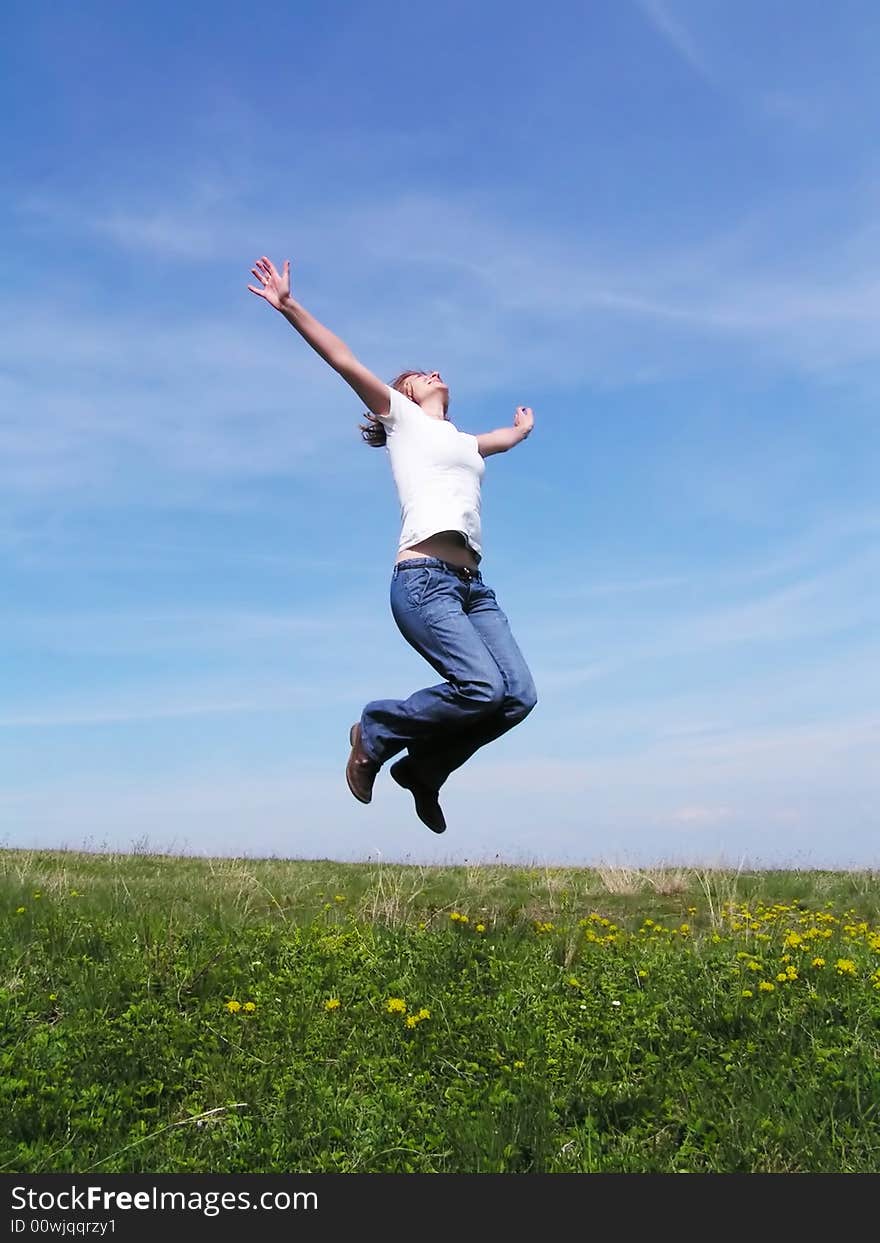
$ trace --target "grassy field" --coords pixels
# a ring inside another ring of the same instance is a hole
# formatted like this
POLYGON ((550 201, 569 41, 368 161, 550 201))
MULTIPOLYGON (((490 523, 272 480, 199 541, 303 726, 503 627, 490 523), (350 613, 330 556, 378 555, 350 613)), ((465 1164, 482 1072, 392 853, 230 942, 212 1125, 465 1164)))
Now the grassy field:
POLYGON ((596 869, 440 868, 7 850, 0 853, 0 1168, 17 1172, 301 1172, 878 1171, 880 1161, 880 873, 596 869))

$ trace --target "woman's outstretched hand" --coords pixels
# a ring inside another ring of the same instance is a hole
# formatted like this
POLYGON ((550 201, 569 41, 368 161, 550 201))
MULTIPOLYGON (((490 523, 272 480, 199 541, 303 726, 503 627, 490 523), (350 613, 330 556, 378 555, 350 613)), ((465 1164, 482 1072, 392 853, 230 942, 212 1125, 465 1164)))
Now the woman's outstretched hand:
POLYGON ((514 425, 520 432, 523 438, 527 437, 533 428, 534 424, 534 417, 532 409, 528 407, 518 407, 515 412, 514 425))
POLYGON ((282 273, 278 272, 268 257, 264 256, 255 262, 255 266, 250 270, 260 283, 258 287, 251 285, 247 286, 248 290, 265 300, 277 310, 281 310, 285 302, 290 299, 290 260, 285 261, 282 273))

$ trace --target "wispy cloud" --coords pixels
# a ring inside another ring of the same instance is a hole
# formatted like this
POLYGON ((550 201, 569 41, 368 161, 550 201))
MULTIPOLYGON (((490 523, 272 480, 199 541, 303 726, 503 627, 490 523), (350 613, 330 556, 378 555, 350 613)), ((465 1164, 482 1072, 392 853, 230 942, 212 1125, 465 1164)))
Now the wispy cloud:
MULTIPOLYGON (((841 374, 880 358, 876 326, 880 305, 880 238, 869 228, 813 248, 767 261, 782 218, 771 210, 683 246, 626 239, 614 254, 601 238, 559 236, 499 215, 463 197, 405 193, 382 204, 324 211, 319 219, 299 211, 296 245, 323 257, 315 295, 323 313, 372 368, 386 375, 430 352, 472 408, 483 396, 511 383, 558 386, 564 357, 566 384, 624 385, 734 365, 738 358, 804 375, 841 374)), ((70 232, 87 230, 113 248, 152 249, 196 269, 210 259, 240 265, 239 302, 210 310, 183 298, 171 319, 134 311, 72 315, 25 303, 0 307, 7 404, 2 471, 6 487, 21 496, 60 493, 93 499, 135 460, 141 473, 163 472, 168 491, 141 485, 144 494, 173 496, 172 473, 178 486, 314 471, 318 459, 346 470, 356 450, 357 402, 314 356, 244 290, 253 245, 290 237, 290 226, 238 201, 204 233, 202 196, 178 194, 173 212, 162 201, 138 207, 145 221, 161 217, 162 229, 145 228, 122 202, 112 210, 113 229, 99 228, 84 205, 60 208, 70 232)), ((666 9, 652 4, 654 18, 677 30, 666 9)))
POLYGON ((668 667, 668 662, 687 660, 693 663, 712 652, 764 646, 788 654, 796 644, 840 636, 848 651, 856 634, 870 634, 880 621, 880 598, 866 587, 880 571, 876 552, 872 550, 849 557, 848 562, 757 593, 726 590, 729 597, 723 605, 708 603, 716 592, 712 576, 694 581, 701 595, 682 600, 669 593, 654 598, 652 608, 636 612, 616 610, 549 616, 532 633, 534 661, 549 685, 573 686, 583 682, 612 677, 638 666, 668 667), (584 634, 589 635, 587 659, 580 661, 571 657, 584 646, 584 634))
POLYGON ((875 713, 816 725, 799 723, 772 729, 737 729, 721 738, 654 738, 615 754, 563 760, 533 752, 526 764, 520 759, 487 758, 460 771, 455 780, 462 790, 517 796, 526 792, 542 797, 553 791, 568 798, 578 795, 591 797, 604 804, 610 796, 618 804, 641 808, 643 815, 653 815, 674 793, 702 796, 699 802, 681 804, 686 807, 722 806, 733 809, 735 802, 716 804, 705 796, 738 789, 736 802, 742 810, 771 786, 781 789, 790 803, 792 796, 807 796, 810 789, 824 787, 829 773, 836 775, 839 794, 848 798, 850 790, 879 792, 880 788, 871 759, 880 738, 880 718, 875 713))
POLYGON ((637 6, 666 43, 696 74, 713 86, 715 80, 705 55, 679 16, 673 13, 670 4, 665 0, 636 0, 637 6))
POLYGON ((242 716, 347 708, 368 697, 370 685, 344 673, 304 671, 299 677, 276 677, 218 674, 197 679, 189 672, 178 670, 163 677, 121 677, 118 683, 84 693, 71 690, 65 695, 43 691, 35 705, 6 706, 0 714, 0 729, 11 731, 74 728, 120 724, 147 725, 151 722, 205 717, 242 716))
MULTIPOLYGON (((664 552, 663 561, 649 560, 633 578, 619 577, 616 573, 616 562, 600 549, 593 549, 583 564, 582 581, 557 583, 548 597, 556 608, 579 601, 624 598, 630 595, 664 598, 688 586, 711 592, 714 598, 734 592, 746 591, 774 579, 786 582, 792 575, 813 572, 824 566, 835 571, 856 555, 872 553, 880 533, 880 509, 869 500, 864 504, 825 506, 794 528, 784 530, 773 540, 764 540, 758 551, 750 543, 735 551, 720 565, 714 557, 696 562, 692 554, 686 560, 674 548, 664 552)), ((717 491, 721 477, 712 474, 710 485, 717 491)), ((738 472, 733 477, 741 488, 744 482, 738 472)), ((562 580, 562 564, 557 577, 562 580)))
POLYGON ((709 825, 714 826, 731 820, 734 814, 733 809, 727 806, 713 806, 697 805, 677 808, 669 814, 669 819, 674 823, 697 828, 709 825))
POLYGON ((6 637, 27 642, 34 650, 72 652, 101 651, 107 653, 158 653, 176 650, 182 654, 196 648, 205 651, 234 647, 253 649, 275 642, 285 645, 295 641, 300 652, 304 643, 319 648, 326 637, 353 640, 358 633, 357 616, 364 597, 333 595, 333 613, 329 615, 326 607, 306 611, 232 608, 225 606, 189 610, 172 607, 152 610, 112 607, 101 610, 59 609, 50 613, 20 610, 0 610, 0 617, 6 637))
POLYGON ((81 706, 44 711, 0 714, 0 729, 20 730, 49 729, 127 724, 142 724, 157 721, 168 721, 222 715, 245 715, 286 709, 315 703, 318 699, 314 695, 310 698, 301 695, 297 697, 266 699, 242 699, 230 701, 171 703, 110 706, 102 708, 81 706))

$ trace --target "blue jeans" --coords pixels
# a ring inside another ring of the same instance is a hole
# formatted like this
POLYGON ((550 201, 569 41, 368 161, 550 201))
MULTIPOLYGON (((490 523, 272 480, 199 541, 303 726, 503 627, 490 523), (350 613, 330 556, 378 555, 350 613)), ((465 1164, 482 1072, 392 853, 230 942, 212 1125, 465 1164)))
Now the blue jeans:
POLYGON ((484 584, 478 571, 463 570, 434 557, 407 560, 394 566, 390 592, 392 614, 404 638, 446 681, 419 691, 404 700, 378 700, 367 703, 361 718, 361 743, 368 756, 380 765, 407 747, 410 767, 421 781, 438 791, 450 773, 463 764, 476 750, 504 734, 527 716, 538 701, 533 679, 493 591, 484 584))

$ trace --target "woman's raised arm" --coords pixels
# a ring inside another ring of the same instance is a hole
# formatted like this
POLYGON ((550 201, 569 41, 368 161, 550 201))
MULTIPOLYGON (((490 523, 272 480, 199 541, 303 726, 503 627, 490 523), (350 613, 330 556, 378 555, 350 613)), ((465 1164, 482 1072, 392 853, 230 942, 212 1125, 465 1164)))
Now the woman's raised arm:
POLYGON ((293 299, 290 288, 290 261, 285 261, 282 273, 278 271, 267 257, 262 256, 251 270, 260 286, 248 285, 249 290, 280 312, 316 352, 338 373, 343 377, 373 414, 382 417, 388 414, 390 403, 387 385, 361 364, 346 344, 293 299))

